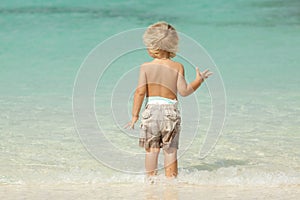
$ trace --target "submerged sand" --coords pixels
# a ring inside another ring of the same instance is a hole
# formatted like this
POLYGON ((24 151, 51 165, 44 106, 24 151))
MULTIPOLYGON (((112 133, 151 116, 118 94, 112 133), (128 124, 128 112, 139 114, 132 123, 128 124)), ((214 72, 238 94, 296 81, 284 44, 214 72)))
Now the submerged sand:
POLYGON ((115 184, 109 183, 105 184, 64 184, 42 185, 0 185, 0 199, 4 199, 8 200, 13 199, 29 199, 33 200, 38 199, 70 199, 74 200, 79 199, 91 200, 96 199, 140 199, 150 200, 166 199, 170 200, 191 199, 241 199, 245 200, 256 199, 278 199, 282 200, 300 199, 300 185, 290 185, 274 186, 270 187, 266 186, 204 186, 184 184, 175 184, 166 185, 156 184, 152 185, 131 183, 133 184, 113 183, 115 184))

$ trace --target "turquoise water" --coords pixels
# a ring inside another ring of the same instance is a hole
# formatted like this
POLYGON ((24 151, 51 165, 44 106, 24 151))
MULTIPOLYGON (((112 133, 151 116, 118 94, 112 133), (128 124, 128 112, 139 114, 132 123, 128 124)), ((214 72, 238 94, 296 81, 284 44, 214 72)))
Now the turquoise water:
MULTIPOLYGON (((165 20, 172 24, 181 32, 193 38, 207 50, 217 65, 223 80, 227 96, 226 119, 222 136, 213 152, 205 160, 198 159, 198 152, 203 140, 203 134, 209 125, 210 107, 210 97, 205 85, 198 91, 199 107, 202 118, 199 129, 202 134, 196 135, 193 144, 183 154, 179 161, 179 182, 201 185, 291 185, 300 183, 300 127, 300 105, 299 72, 300 20, 299 1, 236 0, 232 1, 172 1, 172 4, 154 1, 141 4, 137 1, 91 1, 83 1, 2 1, 0 8, 0 92, 0 115, 1 153, 0 184, 61 183, 92 183, 143 182, 143 175, 122 173, 104 166, 90 155, 83 146, 75 129, 72 110, 72 99, 73 85, 78 71, 83 60, 94 47, 112 35, 129 29, 145 27, 159 20, 165 20)), ((107 131, 107 136, 116 145, 129 151, 142 152, 132 139, 113 137, 120 132, 112 122, 101 115, 101 108, 110 107, 110 102, 100 101, 96 103, 97 117, 103 121, 107 131)), ((188 128, 195 126, 195 121, 191 119, 185 121, 181 142, 182 150, 188 146, 191 134, 188 128)), ((135 61, 125 60, 121 64, 131 70, 133 64, 151 59, 141 52, 135 61)), ((192 81, 194 70, 186 63, 187 78, 192 81)), ((116 163, 125 161, 118 157, 111 157, 111 161, 116 163)), ((95 96, 110 95, 112 91, 107 89, 104 93, 97 93, 95 96)), ((115 74, 111 73, 111 77, 106 77, 114 85, 115 74)), ((127 163, 129 167, 135 164, 143 165, 142 159, 140 163, 127 163)))

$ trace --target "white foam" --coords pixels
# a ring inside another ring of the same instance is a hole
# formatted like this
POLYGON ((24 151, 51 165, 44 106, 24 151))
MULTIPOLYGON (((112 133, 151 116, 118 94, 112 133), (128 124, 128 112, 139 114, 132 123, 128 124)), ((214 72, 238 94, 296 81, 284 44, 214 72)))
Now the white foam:
POLYGON ((148 181, 145 179, 145 175, 141 174, 136 175, 117 172, 113 173, 110 175, 104 174, 100 171, 80 171, 80 169, 74 170, 70 172, 63 172, 55 176, 31 177, 27 180, 23 180, 20 176, 19 180, 13 180, 6 177, 2 176, 0 180, 1 184, 16 184, 20 185, 27 184, 59 184, 63 183, 74 184, 82 184, 121 183, 143 183, 166 184, 189 184, 201 186, 271 186, 294 185, 300 185, 300 173, 295 171, 286 172, 274 171, 264 171, 252 168, 230 167, 225 168, 219 168, 219 169, 210 171, 206 170, 194 170, 180 169, 179 174, 177 179, 166 179, 162 171, 158 176, 148 181))

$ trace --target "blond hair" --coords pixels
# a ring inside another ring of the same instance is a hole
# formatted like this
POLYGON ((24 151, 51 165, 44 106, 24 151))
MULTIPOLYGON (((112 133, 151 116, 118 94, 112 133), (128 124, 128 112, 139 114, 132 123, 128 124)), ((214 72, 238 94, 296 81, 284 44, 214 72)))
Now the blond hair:
POLYGON ((155 58, 159 56, 163 50, 169 53, 169 57, 175 57, 178 50, 178 39, 179 41, 178 35, 174 27, 167 23, 163 21, 150 25, 149 27, 148 27, 143 36, 143 40, 150 53, 151 56, 155 58))

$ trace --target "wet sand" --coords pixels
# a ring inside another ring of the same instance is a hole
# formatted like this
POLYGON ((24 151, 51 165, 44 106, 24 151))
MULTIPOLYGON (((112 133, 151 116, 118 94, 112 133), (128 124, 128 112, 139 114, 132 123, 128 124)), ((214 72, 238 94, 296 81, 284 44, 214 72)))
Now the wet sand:
POLYGON ((113 184, 76 184, 30 185, 0 185, 0 199, 4 199, 8 200, 15 199, 29 199, 33 200, 38 199, 71 199, 73 200, 80 199, 147 199, 155 200, 157 199, 170 199, 174 200, 179 199, 241 199, 245 200, 256 199, 281 199, 285 200, 298 199, 300 198, 300 185, 278 186, 274 187, 260 186, 200 186, 184 184, 175 184, 166 185, 156 184, 152 185, 142 184, 113 184))

